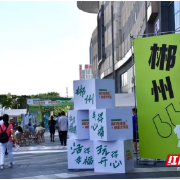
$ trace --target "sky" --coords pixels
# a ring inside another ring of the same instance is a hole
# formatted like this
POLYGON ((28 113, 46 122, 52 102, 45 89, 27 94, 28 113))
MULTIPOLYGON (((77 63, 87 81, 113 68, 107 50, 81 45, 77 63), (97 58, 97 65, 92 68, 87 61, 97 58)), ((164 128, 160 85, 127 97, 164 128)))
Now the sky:
POLYGON ((9 93, 19 95, 27 95, 51 92, 58 92, 62 96, 66 96, 66 87, 68 87, 68 93, 69 97, 73 96, 73 80, 79 80, 79 64, 89 64, 89 53, 90 39, 97 23, 97 19, 96 14, 90 14, 82 11, 77 8, 77 1, 31 1, 27 2, 17 1, 0 1, 0 64, 1 68, 0 70, 1 78, 0 94, 7 94, 9 93))

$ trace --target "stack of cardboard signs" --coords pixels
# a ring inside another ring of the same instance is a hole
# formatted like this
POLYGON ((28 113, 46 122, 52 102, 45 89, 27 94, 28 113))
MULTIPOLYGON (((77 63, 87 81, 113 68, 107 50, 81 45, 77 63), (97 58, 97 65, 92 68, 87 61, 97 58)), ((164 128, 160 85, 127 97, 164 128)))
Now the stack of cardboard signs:
POLYGON ((73 87, 74 89, 74 110, 68 111, 69 135, 70 139, 68 141, 68 169, 94 169, 95 172, 116 173, 124 173, 129 171, 134 168, 133 150, 133 143, 132 116, 131 109, 127 109, 115 108, 115 87, 114 80, 110 79, 92 79, 88 80, 84 80, 74 81, 73 87))

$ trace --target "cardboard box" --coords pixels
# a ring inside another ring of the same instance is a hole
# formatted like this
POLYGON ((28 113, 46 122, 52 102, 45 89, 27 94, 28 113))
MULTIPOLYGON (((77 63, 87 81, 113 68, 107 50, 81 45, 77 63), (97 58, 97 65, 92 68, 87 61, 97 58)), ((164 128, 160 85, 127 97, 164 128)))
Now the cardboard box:
POLYGON ((73 82, 74 94, 74 109, 79 110, 99 109, 100 108, 114 108, 115 106, 115 84, 113 79, 89 79, 87 80, 81 80, 75 81, 73 82))
POLYGON ((98 141, 94 141, 94 172, 107 173, 125 173, 130 171, 134 169, 133 144, 133 140, 118 140, 120 141, 108 142, 98 141))
POLYGON ((132 110, 130 109, 119 108, 115 108, 113 109, 99 109, 91 110, 89 111, 90 129, 90 140, 112 141, 120 140, 124 140, 133 139, 133 134, 132 115, 132 110))
POLYGON ((68 113, 68 122, 69 128, 68 135, 69 133, 69 138, 78 139, 89 139, 89 111, 85 110, 69 110, 68 113))
POLYGON ((71 139, 67 140, 67 145, 68 163, 68 169, 93 169, 94 167, 94 159, 93 154, 94 156, 93 149, 93 142, 89 140, 82 140, 71 139))

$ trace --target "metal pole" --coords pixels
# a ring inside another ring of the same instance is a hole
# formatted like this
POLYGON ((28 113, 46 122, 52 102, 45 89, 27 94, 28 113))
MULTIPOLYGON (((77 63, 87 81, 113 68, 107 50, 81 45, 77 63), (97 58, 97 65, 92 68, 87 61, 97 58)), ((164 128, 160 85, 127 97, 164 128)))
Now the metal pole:
POLYGON ((164 32, 152 33, 142 34, 136 35, 132 35, 131 38, 134 38, 140 36, 146 36, 147 37, 151 35, 155 35, 168 34, 180 32, 180 30, 175 30, 177 31, 168 31, 164 32))
MULTIPOLYGON (((131 42, 131 50, 132 62, 133 72, 134 80, 133 78, 134 84, 134 95, 135 105, 135 109, 137 109, 136 104, 136 93, 135 78, 135 74, 134 67, 135 69, 134 57, 133 46, 134 48, 133 42, 133 38, 130 34, 131 42)), ((138 154, 139 153, 136 153, 136 154, 136 162, 138 165, 138 159, 139 161, 138 154)), ((138 139, 140 138, 137 136, 138 135, 138 131, 137 130, 137 135, 135 136, 139 138, 138 139)), ((138 144, 137 140, 136 138, 136 144, 137 142, 138 144)), ((137 152, 137 146, 136 147, 136 151, 137 152)))
MULTIPOLYGON (((112 30, 111 28, 112 34, 112 59, 113 73, 113 78, 115 81, 115 76, 114 63, 114 29, 113 24, 114 26, 113 19, 113 4, 111 4, 111 24, 112 30)), ((111 3, 112 3, 112 2, 111 1, 111 3)))
POLYGON ((148 32, 148 27, 147 14, 147 1, 145 1, 145 6, 146 18, 146 35, 148 32))

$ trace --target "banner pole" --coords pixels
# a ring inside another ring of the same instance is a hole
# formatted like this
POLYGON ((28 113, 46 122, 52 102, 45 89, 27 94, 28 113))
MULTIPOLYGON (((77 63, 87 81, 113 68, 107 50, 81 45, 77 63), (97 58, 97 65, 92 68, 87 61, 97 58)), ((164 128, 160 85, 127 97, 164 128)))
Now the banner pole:
MULTIPOLYGON (((135 77, 135 68, 134 57, 133 46, 134 48, 133 40, 133 36, 130 35, 131 41, 131 50, 132 62, 133 72, 133 76, 134 90, 134 97, 135 105, 135 109, 137 109, 136 104, 136 92, 135 77)), ((138 159, 139 161, 138 154, 138 153, 136 153, 136 162, 138 166, 138 159)), ((137 144, 136 146, 136 150, 134 151, 138 152, 138 146, 137 148, 138 145, 137 138, 135 139, 137 140, 135 140, 137 144)), ((137 137, 138 137, 139 140, 138 134, 138 130, 136 133, 137 133, 136 136, 137 137)))
POLYGON ((171 34, 180 32, 180 30, 176 30, 178 31, 168 31, 164 32, 152 33, 144 34, 134 35, 130 35, 131 38, 133 38, 141 36, 142 38, 142 36, 146 36, 147 37, 153 35, 151 36, 158 35, 171 34))

